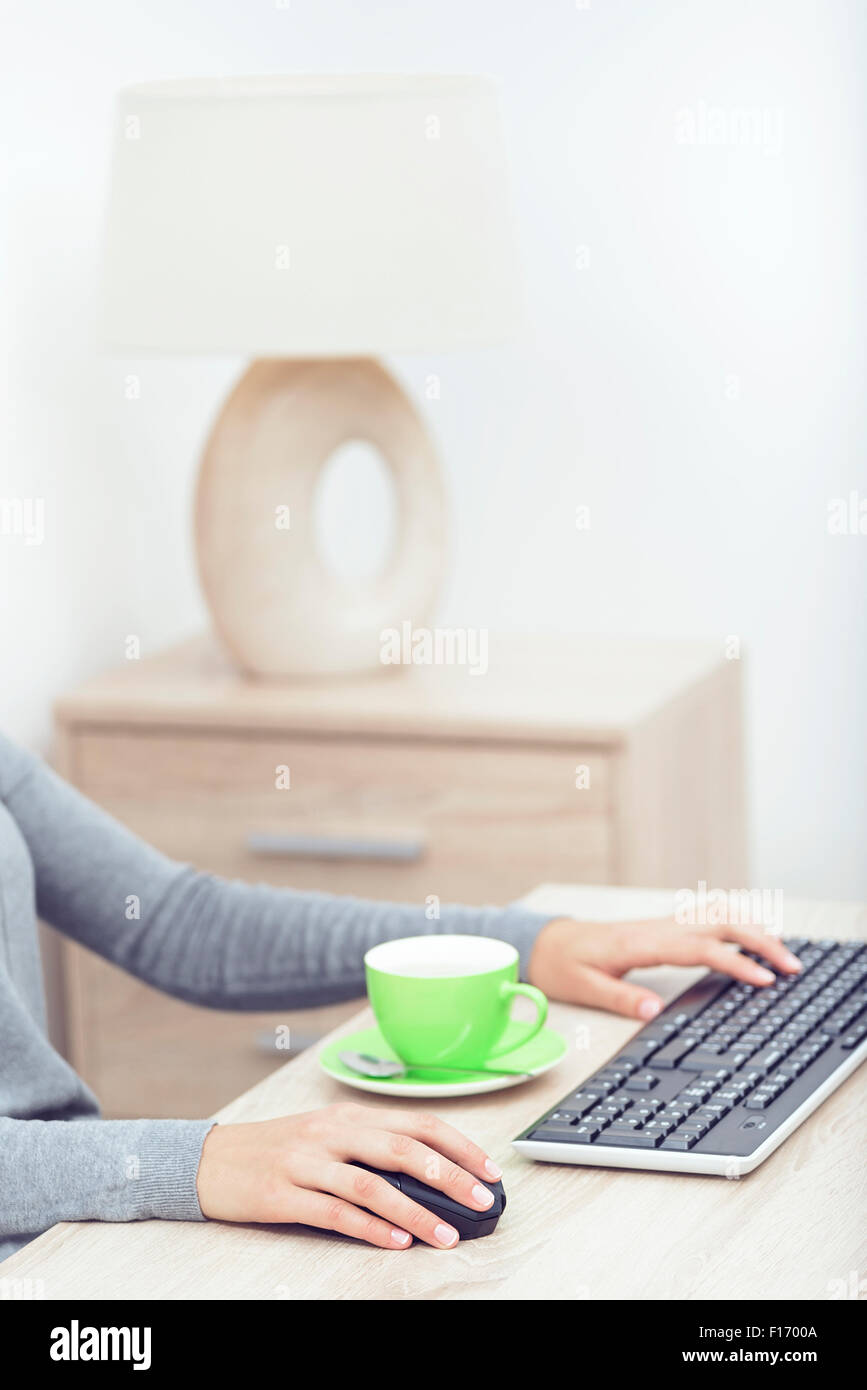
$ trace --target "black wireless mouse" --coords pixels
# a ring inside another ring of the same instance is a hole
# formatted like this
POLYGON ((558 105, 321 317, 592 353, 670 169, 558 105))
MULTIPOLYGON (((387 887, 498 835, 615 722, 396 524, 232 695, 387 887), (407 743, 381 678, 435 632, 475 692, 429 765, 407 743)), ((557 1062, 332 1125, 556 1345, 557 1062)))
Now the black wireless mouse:
POLYGON ((406 1196, 456 1229, 462 1241, 488 1235, 493 1232, 506 1205, 506 1196, 501 1181, 482 1183, 494 1194, 494 1202, 486 1211, 478 1211, 458 1203, 441 1191, 426 1184, 415 1177, 404 1173, 385 1171, 363 1163, 354 1164, 381 1177, 406 1196))

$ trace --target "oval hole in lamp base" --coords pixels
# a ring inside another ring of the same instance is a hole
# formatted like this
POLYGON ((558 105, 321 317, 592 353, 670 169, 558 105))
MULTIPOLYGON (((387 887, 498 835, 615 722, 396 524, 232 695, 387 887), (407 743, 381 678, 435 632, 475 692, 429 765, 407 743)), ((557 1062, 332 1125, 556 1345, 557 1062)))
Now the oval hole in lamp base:
POLYGON ((237 663, 249 674, 266 677, 356 673, 380 668, 381 633, 408 620, 418 626, 428 621, 441 581, 444 561, 445 495, 438 459, 421 417, 397 381, 373 358, 339 359, 259 359, 247 369, 223 406, 205 447, 198 482, 195 511, 196 555, 201 582, 216 630, 237 663), (382 571, 368 579, 348 581, 324 566, 316 535, 315 502, 320 471, 336 449, 355 439, 371 444, 389 467, 395 494, 396 526, 392 551, 382 571))

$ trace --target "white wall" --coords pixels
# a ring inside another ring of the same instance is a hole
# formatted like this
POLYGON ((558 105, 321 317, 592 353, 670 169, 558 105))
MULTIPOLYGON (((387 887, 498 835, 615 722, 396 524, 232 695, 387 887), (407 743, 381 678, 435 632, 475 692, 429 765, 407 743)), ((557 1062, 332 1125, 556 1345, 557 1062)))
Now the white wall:
POLYGON ((286 0, 87 0, 73 7, 55 0, 7 1, 2 10, 0 117, 11 177, 5 178, 2 350, 6 380, 0 497, 45 497, 47 534, 41 547, 0 535, 0 723, 22 739, 45 746, 51 696, 79 677, 121 659, 124 635, 138 632, 149 650, 204 624, 189 545, 189 500, 201 436, 239 363, 111 361, 100 356, 95 319, 112 93, 123 83, 165 76, 303 70, 480 70, 502 75, 529 320, 526 340, 502 353, 394 364, 419 396, 428 372, 440 373, 443 398, 425 406, 446 460, 455 513, 453 565, 442 621, 499 627, 740 636, 747 659, 756 884, 833 897, 865 895, 866 536, 828 536, 827 502, 860 487, 864 498, 864 191, 861 101, 865 58, 865 8, 854 0, 730 0, 724 5, 678 0, 452 0, 286 0), (142 399, 124 399, 124 375, 141 373, 142 399), (723 144, 703 142, 701 120, 710 113, 723 144), (575 530, 575 507, 590 505, 591 530, 575 530), (758 119, 757 138, 737 122, 739 111, 758 119))

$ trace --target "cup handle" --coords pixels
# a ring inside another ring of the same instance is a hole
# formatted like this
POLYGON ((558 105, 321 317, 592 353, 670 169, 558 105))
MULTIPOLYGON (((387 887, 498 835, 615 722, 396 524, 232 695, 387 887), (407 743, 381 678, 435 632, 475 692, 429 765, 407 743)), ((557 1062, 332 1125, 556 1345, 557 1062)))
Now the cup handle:
POLYGON ((522 995, 531 999, 536 1006, 537 1014, 535 1021, 526 1025, 527 1031, 517 1042, 511 1041, 495 1049, 487 1055, 492 1059, 513 1051, 529 1042, 544 1026, 548 1011, 548 1000, 542 991, 530 984, 503 982, 500 990, 501 998, 512 998, 517 995, 522 995))

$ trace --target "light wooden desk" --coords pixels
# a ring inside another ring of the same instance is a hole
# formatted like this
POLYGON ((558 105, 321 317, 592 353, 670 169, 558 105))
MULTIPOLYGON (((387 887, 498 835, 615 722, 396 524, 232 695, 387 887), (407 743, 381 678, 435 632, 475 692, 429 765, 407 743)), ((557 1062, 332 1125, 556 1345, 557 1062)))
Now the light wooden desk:
MULTIPOLYGON (((418 1245, 403 1253, 384 1252, 332 1235, 295 1228, 168 1223, 58 1225, 0 1266, 0 1279, 31 1280, 45 1299, 99 1298, 192 1299, 639 1299, 758 1298, 827 1299, 856 1272, 855 1285, 867 1266, 864 1230, 865 1067, 855 1074, 755 1172, 740 1180, 532 1164, 511 1151, 509 1139, 635 1032, 635 1023, 587 1010, 554 1005, 551 1019, 574 1044, 564 1061, 544 1078, 499 1094, 441 1103, 437 1110, 473 1136, 503 1165, 508 1207, 495 1234, 443 1253, 418 1245)), ((219 1113, 222 1121, 257 1120, 353 1097, 320 1072, 313 1049, 291 1062, 219 1113)), ((530 896, 532 905, 585 918, 648 916, 666 912, 671 900, 665 893, 549 886, 530 896)), ((785 933, 815 936, 867 936, 867 908, 850 904, 786 903, 785 933)), ((673 995, 701 972, 674 970, 651 972, 664 995, 673 995)))

